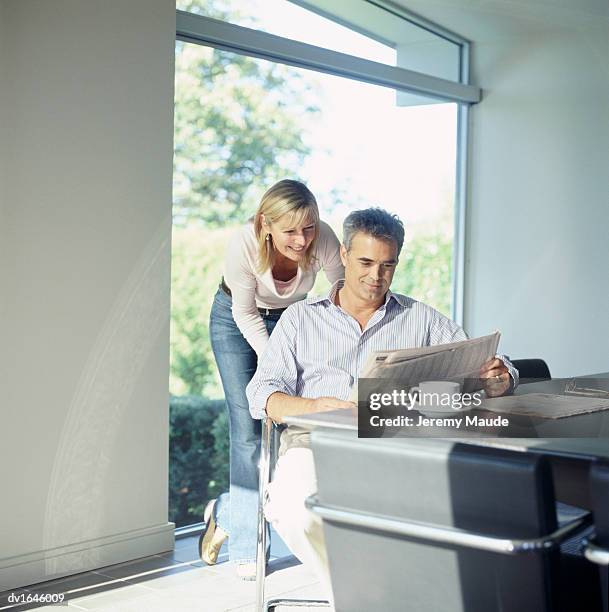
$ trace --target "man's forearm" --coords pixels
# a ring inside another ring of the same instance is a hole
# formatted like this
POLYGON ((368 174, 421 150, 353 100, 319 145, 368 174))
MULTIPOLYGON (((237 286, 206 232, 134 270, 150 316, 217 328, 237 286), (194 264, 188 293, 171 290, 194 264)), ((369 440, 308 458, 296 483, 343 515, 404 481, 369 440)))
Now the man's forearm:
POLYGON ((300 397, 296 397, 280 392, 274 392, 267 398, 266 410, 267 416, 277 423, 283 423, 283 417, 288 416, 307 413, 314 412, 314 408, 315 400, 300 397))
POLYGON ((313 399, 291 396, 281 392, 275 392, 267 398, 266 410, 267 416, 277 423, 282 423, 285 416, 313 413, 343 409, 350 409, 354 410, 358 407, 352 402, 333 397, 326 396, 313 399))

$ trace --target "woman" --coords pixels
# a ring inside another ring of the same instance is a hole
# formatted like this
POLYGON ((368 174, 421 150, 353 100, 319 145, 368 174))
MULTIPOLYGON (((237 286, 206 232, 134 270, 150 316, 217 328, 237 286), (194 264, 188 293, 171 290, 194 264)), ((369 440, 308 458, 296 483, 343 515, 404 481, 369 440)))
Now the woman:
POLYGON ((255 216, 233 236, 228 245, 222 282, 213 302, 210 318, 210 334, 212 347, 222 381, 230 423, 230 495, 225 493, 207 505, 204 517, 206 528, 199 541, 200 556, 207 564, 215 564, 221 545, 229 535, 229 559, 237 563, 237 575, 246 580, 255 580, 256 539, 257 535, 258 462, 260 439, 260 422, 251 419, 245 389, 256 369, 257 361, 283 311, 291 304, 304 298, 313 286, 318 271, 322 268, 331 284, 343 276, 344 271, 339 254, 339 242, 331 228, 320 220, 315 197, 304 184, 293 180, 282 180, 271 187, 263 196, 255 216))

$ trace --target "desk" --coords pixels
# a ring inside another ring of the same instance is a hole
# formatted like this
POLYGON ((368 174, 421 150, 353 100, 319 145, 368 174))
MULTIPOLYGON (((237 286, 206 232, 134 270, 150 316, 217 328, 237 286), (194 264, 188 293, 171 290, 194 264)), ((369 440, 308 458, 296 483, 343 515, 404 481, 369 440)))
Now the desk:
MULTIPOLYGON (((590 437, 566 438, 500 438, 483 434, 475 438, 452 438, 448 435, 441 436, 463 444, 474 444, 509 449, 507 450, 538 452, 550 457, 553 471, 557 499, 564 502, 586 508, 591 508, 587 481, 590 462, 600 458, 609 460, 609 438, 590 437)), ((337 410, 314 414, 285 417, 285 422, 311 431, 318 428, 342 429, 357 432, 357 414, 350 410, 337 410)), ((575 416, 553 421, 566 429, 576 426, 589 427, 609 427, 609 410, 604 412, 575 416)), ((564 383, 560 379, 535 383, 523 384, 516 391, 517 395, 531 392, 556 393, 564 390, 564 383)), ((401 438, 405 444, 417 444, 420 438, 401 438)), ((588 378, 606 378, 609 387, 609 372, 590 376, 588 378)), ((609 435, 607 428, 604 435, 609 435)))

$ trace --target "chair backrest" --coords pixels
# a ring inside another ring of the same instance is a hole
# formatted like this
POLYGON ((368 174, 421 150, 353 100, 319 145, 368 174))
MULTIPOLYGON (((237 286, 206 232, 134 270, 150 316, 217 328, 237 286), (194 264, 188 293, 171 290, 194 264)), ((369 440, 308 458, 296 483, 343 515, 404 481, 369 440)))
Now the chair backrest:
POLYGON ((595 532, 595 539, 597 544, 602 547, 609 550, 609 461, 599 461, 592 464, 590 471, 590 490, 594 516, 595 532))
MULTIPOLYGON (((605 460, 600 460, 592 464, 590 471, 590 476, 589 480, 593 514, 594 514, 594 544, 604 551, 609 552, 609 461, 605 460)), ((609 566, 605 565, 599 565, 599 574, 601 585, 602 601, 603 611, 607 612, 609 609, 609 566)))
MULTIPOLYGON (((431 524, 483 535, 525 539, 543 536, 556 530, 556 517, 550 468, 542 456, 428 439, 358 439, 351 432, 316 431, 312 438, 318 481, 319 503, 357 513, 431 524)), ((550 552, 509 555, 414 537, 324 520, 324 531, 337 610, 352 612, 378 610, 463 612, 530 611, 540 612, 554 609, 555 598, 552 578, 557 570, 558 552, 550 552)))
POLYGON ((533 358, 535 359, 520 359, 512 360, 512 363, 519 372, 520 378, 522 382, 538 382, 546 380, 551 380, 551 376, 549 368, 545 361, 541 359, 533 358))

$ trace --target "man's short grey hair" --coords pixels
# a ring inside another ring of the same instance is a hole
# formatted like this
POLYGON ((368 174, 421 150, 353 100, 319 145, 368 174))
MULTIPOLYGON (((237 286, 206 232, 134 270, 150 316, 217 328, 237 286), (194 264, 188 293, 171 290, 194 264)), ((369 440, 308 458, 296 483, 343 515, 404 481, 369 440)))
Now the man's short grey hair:
POLYGON ((404 243, 404 228, 403 224, 397 215, 392 214, 380 208, 369 208, 363 210, 353 211, 346 217, 343 223, 343 243, 348 252, 350 251, 354 235, 361 232, 378 239, 396 242, 398 256, 404 243))

